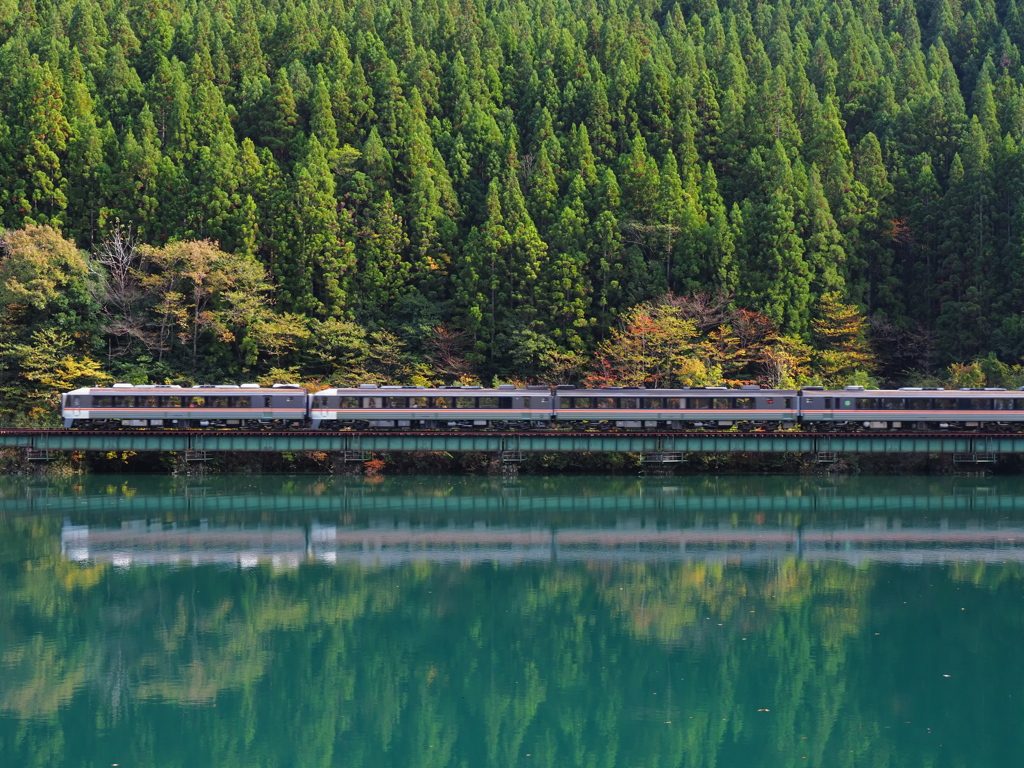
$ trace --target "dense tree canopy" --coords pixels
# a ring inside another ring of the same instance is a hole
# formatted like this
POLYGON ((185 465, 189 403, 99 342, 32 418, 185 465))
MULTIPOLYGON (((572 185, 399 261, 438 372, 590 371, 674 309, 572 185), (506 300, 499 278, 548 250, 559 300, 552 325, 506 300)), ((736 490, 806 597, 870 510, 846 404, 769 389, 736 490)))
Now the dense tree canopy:
MULTIPOLYGON (((0 5, 0 225, 14 232, 46 225, 95 255, 123 228, 156 252, 171 242, 208 241, 245 264, 262 264, 263 331, 191 333, 192 344, 163 352, 99 328, 67 328, 81 346, 107 351, 107 368, 117 377, 265 375, 274 367, 317 377, 310 322, 392 334, 424 366, 441 338, 453 339, 468 376, 543 378, 569 356, 592 354, 632 317, 634 307, 668 293, 727 295, 730 310, 760 312, 793 345, 835 352, 820 324, 829 313, 875 339, 879 375, 886 380, 995 352, 1013 364, 1024 351, 1024 153, 1024 22, 1016 0, 848 0, 547 2, 447 0, 165 0, 113 4, 92 0, 0 5), (257 341, 272 324, 289 343, 257 341)), ((835 377, 868 370, 866 346, 853 366, 834 360, 825 366, 835 377)), ((155 263, 139 258, 131 267, 145 273, 155 263)), ((108 279, 98 261, 92 275, 108 279)))

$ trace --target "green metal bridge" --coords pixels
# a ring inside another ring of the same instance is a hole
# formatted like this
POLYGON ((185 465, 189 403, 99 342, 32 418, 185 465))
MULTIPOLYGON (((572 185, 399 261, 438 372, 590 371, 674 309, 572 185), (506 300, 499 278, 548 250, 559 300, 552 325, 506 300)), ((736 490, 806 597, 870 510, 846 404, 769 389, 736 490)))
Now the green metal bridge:
POLYGON ((633 453, 668 462, 681 460, 686 453, 805 453, 827 458, 842 453, 907 453, 950 454, 964 461, 994 461, 1000 455, 1024 453, 1024 434, 948 433, 821 433, 799 432, 708 432, 642 433, 576 432, 549 430, 530 432, 435 432, 212 431, 188 430, 138 431, 0 430, 0 446, 18 447, 37 452, 66 451, 205 452, 285 452, 318 451, 356 455, 383 452, 481 452, 501 455, 509 461, 528 453, 633 453))

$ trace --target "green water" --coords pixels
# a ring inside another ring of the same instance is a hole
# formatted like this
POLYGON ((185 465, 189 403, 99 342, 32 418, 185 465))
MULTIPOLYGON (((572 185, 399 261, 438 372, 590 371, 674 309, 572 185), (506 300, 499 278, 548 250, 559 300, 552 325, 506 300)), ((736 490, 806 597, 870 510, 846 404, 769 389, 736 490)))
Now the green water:
POLYGON ((1024 482, 1015 479, 577 478, 387 478, 380 482, 269 477, 202 480, 89 478, 60 481, 0 479, 0 766, 344 767, 666 766, 917 766, 961 768, 1019 765, 1024 748, 1024 482))

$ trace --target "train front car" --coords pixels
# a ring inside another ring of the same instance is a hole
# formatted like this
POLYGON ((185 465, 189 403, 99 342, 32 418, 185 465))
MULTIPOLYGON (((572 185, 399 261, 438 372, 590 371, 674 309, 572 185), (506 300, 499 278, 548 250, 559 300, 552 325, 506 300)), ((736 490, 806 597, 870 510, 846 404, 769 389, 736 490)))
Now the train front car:
POLYGON ((556 391, 554 417, 556 423, 576 429, 667 429, 671 430, 690 429, 767 429, 790 428, 796 424, 799 412, 797 390, 765 390, 755 387, 732 389, 721 387, 662 389, 604 387, 597 389, 581 389, 560 386, 556 391))
POLYGON ((307 417, 307 391, 293 385, 275 385, 266 389, 256 384, 183 387, 175 385, 144 385, 116 384, 111 387, 82 388, 62 395, 62 414, 65 428, 86 427, 105 429, 144 428, 184 429, 189 428, 291 427, 304 425, 307 417))
POLYGON ((869 390, 851 386, 841 390, 828 390, 804 387, 801 394, 803 423, 811 430, 899 430, 903 431, 954 430, 1020 431, 1024 422, 1024 391, 1009 391, 999 388, 945 390, 940 388, 903 388, 892 390, 869 390))
POLYGON ((517 388, 511 385, 502 385, 497 388, 467 387, 430 388, 403 386, 364 385, 354 388, 327 389, 316 393, 311 398, 310 416, 312 428, 347 429, 501 429, 543 428, 551 425, 551 393, 548 387, 517 388))

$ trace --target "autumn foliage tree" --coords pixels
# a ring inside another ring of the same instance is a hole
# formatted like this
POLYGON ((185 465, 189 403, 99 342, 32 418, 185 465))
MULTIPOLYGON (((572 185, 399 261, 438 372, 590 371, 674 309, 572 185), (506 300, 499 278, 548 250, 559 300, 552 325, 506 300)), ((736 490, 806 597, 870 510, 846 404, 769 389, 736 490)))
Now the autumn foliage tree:
POLYGON ((212 344, 232 345, 243 353, 252 351, 253 345, 273 346, 273 339, 300 338, 305 336, 304 320, 296 315, 270 316, 268 295, 270 286, 263 268, 254 258, 226 253, 209 241, 170 243, 162 248, 142 247, 141 283, 152 303, 152 319, 163 353, 176 343, 188 351, 193 372, 197 367, 201 338, 212 344))
POLYGON ((823 295, 816 306, 816 316, 812 323, 812 337, 814 342, 813 363, 815 372, 828 385, 844 385, 856 374, 870 372, 874 367, 875 360, 866 335, 867 325, 866 320, 853 305, 842 302, 840 294, 831 292, 823 295))
POLYGON ((57 404, 59 393, 80 385, 98 383, 110 379, 93 356, 96 304, 94 296, 95 279, 86 256, 49 226, 34 226, 20 230, 5 232, 0 240, 0 403, 0 415, 9 418, 21 413, 36 417, 57 404))
POLYGON ((610 338, 601 344, 597 352, 593 372, 586 382, 592 386, 666 387, 701 386, 720 383, 721 367, 708 364, 699 354, 696 323, 684 317, 680 306, 664 298, 658 301, 642 303, 625 314, 619 328, 613 329, 610 338))

